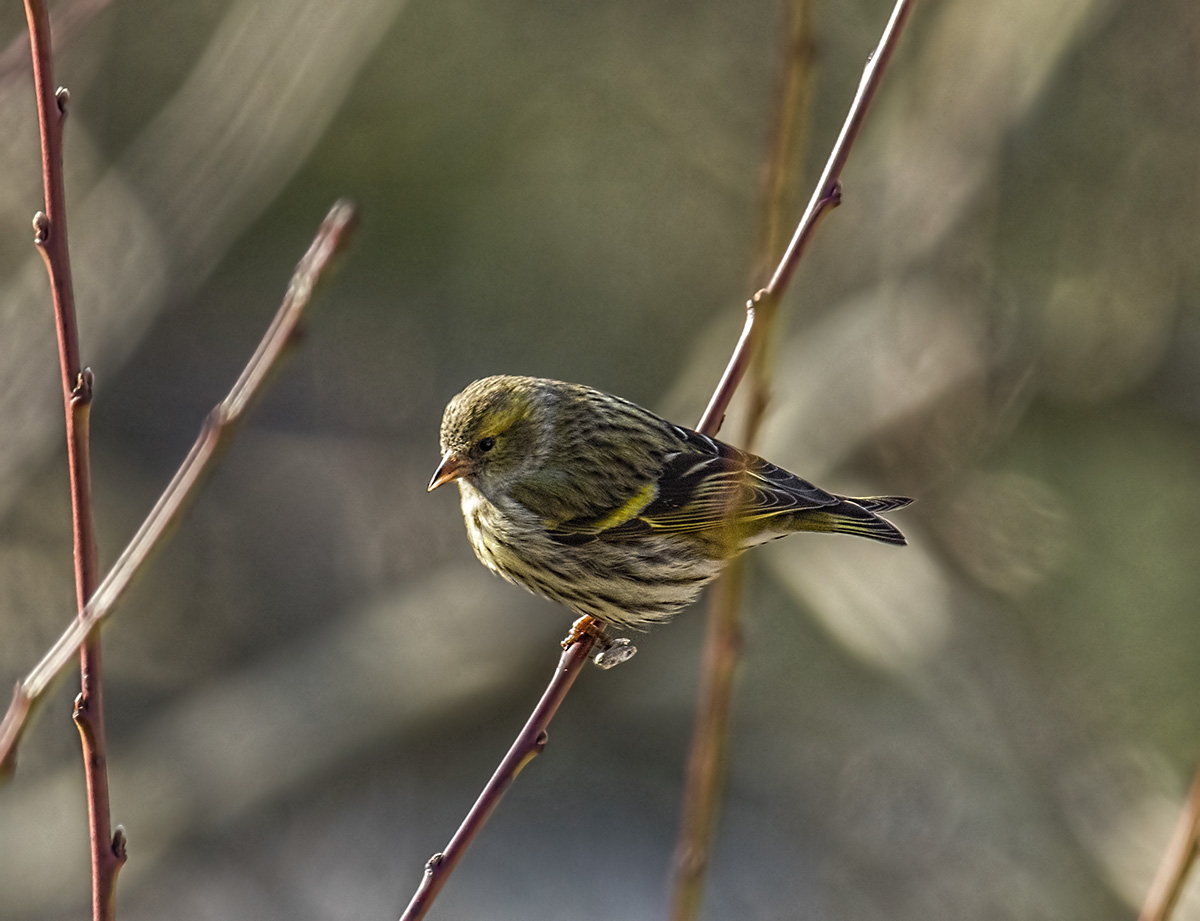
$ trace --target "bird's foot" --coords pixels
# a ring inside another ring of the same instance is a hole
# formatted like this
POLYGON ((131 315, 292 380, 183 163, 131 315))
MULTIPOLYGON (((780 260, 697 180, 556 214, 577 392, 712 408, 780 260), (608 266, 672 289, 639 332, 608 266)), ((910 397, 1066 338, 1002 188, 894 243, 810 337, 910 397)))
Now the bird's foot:
POLYGON ((565 649, 587 636, 591 636, 594 641, 596 652, 593 658, 594 664, 604 669, 609 669, 626 661, 638 651, 628 638, 613 638, 609 636, 602 621, 590 616, 582 616, 574 622, 568 634, 561 642, 561 646, 565 649))
POLYGON ((603 645, 608 639, 603 622, 589 615, 585 615, 578 618, 572 625, 567 635, 561 642, 561 647, 565 649, 587 636, 592 636, 598 645, 603 645))
POLYGON ((606 635, 604 645, 598 645, 598 650, 593 658, 594 665, 606 670, 621 664, 634 656, 637 651, 637 647, 633 645, 629 639, 622 637, 609 639, 606 635))

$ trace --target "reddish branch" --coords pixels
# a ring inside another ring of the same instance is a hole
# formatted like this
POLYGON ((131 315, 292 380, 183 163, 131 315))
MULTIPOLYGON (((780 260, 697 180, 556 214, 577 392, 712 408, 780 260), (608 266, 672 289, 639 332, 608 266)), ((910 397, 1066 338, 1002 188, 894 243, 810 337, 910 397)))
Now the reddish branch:
POLYGON ((300 335, 302 319, 317 286, 336 255, 345 247, 356 218, 353 206, 345 201, 336 202, 322 223, 310 247, 297 266, 282 303, 258 347, 226 398, 211 411, 194 445, 142 525, 85 606, 35 668, 17 686, 10 706, 0 727, 0 778, 13 770, 18 743, 32 709, 78 649, 108 615, 142 569, 194 497, 199 484, 236 431, 281 360, 300 335))
MULTIPOLYGON (((733 561, 711 593, 697 705, 682 797, 680 827, 672 868, 670 917, 679 921, 695 918, 700 910, 713 841, 715 837, 730 748, 733 689, 743 647, 741 601, 745 572, 742 559, 733 561)), ((786 242, 787 220, 809 100, 813 65, 811 0, 794 0, 789 4, 772 131, 764 170, 757 273, 765 273, 779 258, 786 242)), ((769 401, 770 375, 768 356, 780 297, 763 297, 748 305, 747 320, 740 345, 751 358, 751 394, 741 446, 752 450, 769 401)), ((700 421, 714 435, 721 419, 715 415, 700 421)))
MULTIPOLYGON (((57 46, 61 48, 85 30, 95 16, 110 4, 112 0, 60 0, 55 4, 54 31, 57 46)), ((5 83, 28 72, 30 67, 30 47, 26 36, 18 36, 0 54, 0 83, 5 83)))
POLYGON ((765 300, 777 301, 781 296, 822 217, 841 202, 840 176, 870 104, 877 90, 911 8, 912 0, 897 0, 881 39, 865 67, 853 102, 812 196, 784 254, 767 286, 755 294, 746 304, 747 315, 743 331, 728 365, 698 425, 698 430, 713 435, 719 430, 730 401, 748 366, 759 341, 755 320, 759 305, 765 300))
POLYGON ((694 919, 699 912, 716 829, 728 755, 733 689, 742 650, 739 607, 744 581, 744 567, 734 562, 713 587, 702 664, 702 675, 682 800, 680 828, 672 865, 670 919, 694 919))
POLYGON ((586 633, 564 649, 554 675, 533 712, 444 851, 436 854, 427 862, 422 880, 400 921, 416 921, 423 918, 465 851, 473 841, 521 770, 544 749, 547 741, 547 727, 587 659, 596 638, 592 633, 586 633))
MULTIPOLYGON (((670 917, 675 921, 688 921, 698 915, 717 822, 727 760, 734 679, 741 652, 740 605, 742 569, 736 560, 713 591, 693 738, 689 753, 679 836, 674 859, 670 917)), ((748 302, 744 329, 726 370, 697 428, 713 436, 719 429, 734 392, 752 361, 757 367, 745 434, 745 446, 750 447, 761 423, 769 395, 769 373, 762 346, 768 341, 782 294, 821 218, 841 202, 840 175, 911 8, 910 0, 897 0, 888 24, 861 77, 857 93, 805 211, 769 283, 748 302)), ((788 35, 789 47, 780 92, 781 105, 765 191, 766 220, 762 243, 769 257, 772 253, 778 211, 786 197, 786 163, 795 157, 786 144, 810 60, 804 0, 794 6, 788 35)))
POLYGON ((34 216, 34 239, 47 268, 54 307, 65 411, 78 615, 64 636, 27 679, 18 685, 8 714, 0 727, 0 776, 12 767, 16 744, 33 704, 77 649, 80 657, 81 690, 75 701, 74 719, 79 730, 84 761, 92 863, 92 912, 94 921, 115 919, 116 880, 127 857, 123 830, 112 833, 106 758, 100 640, 96 626, 156 544, 167 524, 177 516, 202 471, 282 351, 292 337, 299 314, 311 296, 313 282, 339 242, 352 214, 348 206, 336 206, 318 239, 320 250, 298 274, 275 324, 226 403, 215 411, 184 467, 133 542, 106 583, 109 590, 102 599, 97 590, 97 559, 91 504, 89 431, 93 375, 81 365, 69 256, 63 169, 63 128, 70 96, 65 88, 55 88, 52 70, 52 46, 49 18, 42 0, 25 0, 40 131, 45 208, 34 216))
MULTIPOLYGON (((41 0, 25 0, 40 131, 45 210, 34 217, 35 240, 48 271, 55 315, 66 424, 66 436, 72 510, 73 541, 77 605, 82 611, 97 583, 97 558, 91 507, 89 428, 92 381, 91 372, 81 367, 69 256, 63 166, 63 128, 70 96, 65 88, 55 88, 52 70, 52 41, 48 14, 41 0)), ((123 833, 113 836, 111 828, 104 723, 100 638, 94 634, 84 643, 80 654, 81 690, 75 701, 74 718, 81 736, 87 794, 92 865, 92 904, 94 921, 114 918, 116 878, 126 859, 123 833)))

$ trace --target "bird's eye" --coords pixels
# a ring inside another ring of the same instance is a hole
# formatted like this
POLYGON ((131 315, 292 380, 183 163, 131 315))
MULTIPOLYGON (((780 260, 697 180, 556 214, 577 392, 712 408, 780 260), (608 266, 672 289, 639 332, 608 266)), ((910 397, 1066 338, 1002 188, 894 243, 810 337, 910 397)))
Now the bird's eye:
POLYGON ((495 437, 490 436, 482 439, 478 442, 478 447, 481 452, 486 453, 493 449, 496 443, 495 437))

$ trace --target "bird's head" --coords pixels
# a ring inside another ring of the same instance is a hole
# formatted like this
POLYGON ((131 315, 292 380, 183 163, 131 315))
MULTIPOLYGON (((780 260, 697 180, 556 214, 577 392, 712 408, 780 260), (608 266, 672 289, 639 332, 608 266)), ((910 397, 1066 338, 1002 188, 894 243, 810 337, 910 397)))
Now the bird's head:
POLYGON ((505 376, 495 376, 476 381, 452 399, 445 409, 441 426, 440 441, 443 457, 428 486, 429 491, 454 480, 465 480, 486 494, 491 494, 538 463, 539 451, 549 407, 536 379, 505 376))

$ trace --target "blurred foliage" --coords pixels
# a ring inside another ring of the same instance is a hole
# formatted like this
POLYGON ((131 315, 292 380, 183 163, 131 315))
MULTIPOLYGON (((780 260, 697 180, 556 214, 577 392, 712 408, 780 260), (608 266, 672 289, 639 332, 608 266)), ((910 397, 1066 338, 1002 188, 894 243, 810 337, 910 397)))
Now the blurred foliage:
MULTIPOLYGON (((778 2, 533 4, 516 0, 208 0, 179 4, 115 0, 60 47, 56 74, 71 90, 68 191, 84 359, 97 373, 94 474, 102 559, 112 561, 253 349, 324 210, 341 193, 362 205, 363 231, 315 315, 305 342, 172 541, 105 633, 114 819, 128 828, 131 858, 118 887, 123 918, 394 918, 507 746, 549 673, 567 614, 491 577, 472 560, 452 493, 425 494, 443 403, 471 379, 498 371, 565 377, 622 394, 689 424, 698 417, 741 326, 758 191, 783 15, 778 2)), ((920 501, 897 517, 912 542, 903 552, 840 538, 793 538, 755 552, 728 799, 705 917, 1125 919, 1141 900, 1200 752, 1200 430, 1200 95, 1200 10, 1187 1, 921 2, 845 173, 845 204, 824 223, 788 295, 763 454, 835 490, 914 494, 920 501)), ((611 673, 586 672, 553 727, 551 747, 522 777, 434 909, 443 917, 627 919, 662 915, 705 614, 702 606, 638 641, 639 657, 611 673)), ((49 298, 27 228, 40 199, 34 102, 25 70, 0 66, 0 238, 0 683, 23 674, 71 616, 68 507, 49 298)), ((68 681, 27 738, 17 777, 0 791, 0 917, 77 918, 87 906, 85 817, 68 681)), ((888 13, 887 0, 817 3, 818 73, 805 173, 814 178, 888 13)), ((13 6, 0 19, 9 65, 25 29, 13 6)), ((1200 918, 1196 885, 1176 917, 1200 918)))

